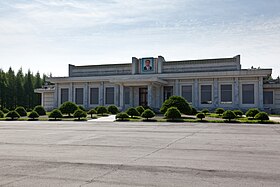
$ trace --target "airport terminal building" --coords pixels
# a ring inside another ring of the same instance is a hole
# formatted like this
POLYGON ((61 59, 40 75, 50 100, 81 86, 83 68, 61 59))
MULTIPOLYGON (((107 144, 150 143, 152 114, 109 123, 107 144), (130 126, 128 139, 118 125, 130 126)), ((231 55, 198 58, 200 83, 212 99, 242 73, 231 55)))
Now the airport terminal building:
POLYGON ((268 77, 272 74, 272 69, 263 69, 257 68, 245 69, 241 69, 240 57, 239 55, 232 58, 205 59, 199 60, 165 61, 164 57, 160 56, 156 58, 151 57, 145 58, 137 58, 133 57, 131 63, 121 64, 79 66, 69 65, 69 77, 52 77, 47 80, 52 83, 34 91, 42 94, 42 105, 48 110, 59 107, 64 101, 71 101, 86 108, 90 108, 102 105, 106 106, 111 105, 117 105, 121 110, 139 105, 148 106, 155 109, 159 109, 165 99, 173 95, 178 95, 184 97, 193 106, 198 109, 206 108, 213 109, 220 107, 227 109, 240 109, 245 110, 249 108, 257 108, 271 112, 280 113, 280 83, 268 81, 268 77))

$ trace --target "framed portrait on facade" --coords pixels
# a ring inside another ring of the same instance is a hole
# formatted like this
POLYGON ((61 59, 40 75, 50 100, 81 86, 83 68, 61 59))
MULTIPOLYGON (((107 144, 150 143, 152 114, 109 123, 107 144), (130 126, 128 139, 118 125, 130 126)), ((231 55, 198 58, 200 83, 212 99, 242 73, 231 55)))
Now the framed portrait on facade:
POLYGON ((152 58, 142 58, 141 63, 141 68, 142 72, 148 72, 146 73, 150 72, 154 72, 154 67, 155 69, 154 64, 154 59, 152 58))

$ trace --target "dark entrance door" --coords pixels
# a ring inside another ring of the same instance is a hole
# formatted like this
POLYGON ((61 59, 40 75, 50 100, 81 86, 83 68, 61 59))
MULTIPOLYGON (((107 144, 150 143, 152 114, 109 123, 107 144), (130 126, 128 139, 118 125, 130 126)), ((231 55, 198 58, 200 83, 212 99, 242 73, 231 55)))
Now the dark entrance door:
POLYGON ((147 106, 148 102, 147 101, 147 92, 148 92, 147 88, 139 88, 139 105, 143 106, 147 106))

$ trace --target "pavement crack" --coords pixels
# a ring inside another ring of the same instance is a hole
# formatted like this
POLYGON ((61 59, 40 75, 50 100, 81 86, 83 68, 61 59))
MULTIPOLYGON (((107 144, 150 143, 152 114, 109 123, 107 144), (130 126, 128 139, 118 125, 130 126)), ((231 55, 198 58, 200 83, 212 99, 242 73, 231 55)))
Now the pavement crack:
POLYGON ((190 134, 184 136, 173 141, 172 141, 166 145, 155 150, 147 154, 137 158, 132 161, 133 162, 134 162, 149 156, 160 151, 165 149, 178 142, 184 139, 192 136, 200 132, 200 131, 203 129, 199 130, 190 134))
POLYGON ((280 135, 280 129, 278 129, 275 127, 271 127, 276 133, 280 135))

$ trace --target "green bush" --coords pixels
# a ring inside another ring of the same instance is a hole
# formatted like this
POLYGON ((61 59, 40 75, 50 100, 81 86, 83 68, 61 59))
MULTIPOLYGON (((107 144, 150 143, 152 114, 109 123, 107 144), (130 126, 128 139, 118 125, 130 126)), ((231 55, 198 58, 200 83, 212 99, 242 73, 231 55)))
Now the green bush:
POLYGON ((35 107, 34 110, 35 111, 41 116, 44 115, 46 115, 46 112, 43 106, 39 105, 35 107))
POLYGON ((250 118, 248 117, 254 118, 256 115, 257 114, 260 112, 257 108, 253 108, 249 109, 246 113, 246 117, 247 117, 250 118))
POLYGON ((145 110, 143 106, 137 106, 136 109, 141 116, 142 114, 145 110))
POLYGON ((179 110, 175 107, 170 107, 170 109, 169 107, 164 115, 167 119, 171 119, 174 120, 180 118, 181 118, 181 114, 179 110))
POLYGON ((15 111, 22 117, 23 116, 27 116, 27 113, 24 107, 20 106, 16 108, 15 111))
POLYGON ((85 106, 79 105, 78 108, 79 109, 83 111, 87 111, 86 110, 84 107, 85 106))
POLYGON ((140 116, 139 112, 134 108, 132 107, 130 108, 128 108, 126 112, 129 116, 131 116, 132 119, 133 117, 134 116, 140 116))
POLYGON ((11 118, 12 120, 20 118, 20 116, 17 111, 12 111, 14 110, 10 111, 9 111, 6 116, 7 117, 11 118))
POLYGON ((233 110, 233 111, 237 117, 242 117, 243 113, 241 110, 233 110))
POLYGON ((168 108, 172 107, 176 107, 180 112, 180 113, 187 114, 191 114, 192 112, 192 110, 189 104, 188 103, 183 97, 179 96, 171 96, 170 98, 164 101, 160 110, 161 113, 166 113, 168 109, 168 108))
POLYGON ((205 108, 205 109, 202 110, 202 113, 206 114, 205 115, 210 112, 209 111, 209 110, 205 108))
POLYGON ((0 109, 0 118, 4 118, 4 114, 0 109))
POLYGON ((217 108, 215 111, 215 113, 220 115, 224 113, 226 111, 222 108, 217 108))
POLYGON ((123 112, 119 113, 118 113, 115 118, 121 121, 127 120, 129 117, 129 115, 127 113, 123 112))
POLYGON ((201 112, 199 113, 197 113, 196 116, 198 118, 202 121, 203 118, 205 118, 205 114, 201 112))
POLYGON ((68 114, 69 118, 78 108, 78 107, 75 103, 68 101, 66 102, 65 102, 60 106, 59 110, 60 110, 62 114, 68 114))
POLYGON ((222 118, 227 120, 230 121, 231 121, 231 120, 236 118, 236 116, 234 112, 230 110, 228 110, 224 112, 222 116, 222 118))
POLYGON ((191 108, 192 110, 191 115, 196 115, 198 113, 196 107, 195 109, 192 105, 191 108))
POLYGON ((155 113, 150 109, 146 109, 141 115, 141 117, 146 118, 147 121, 149 118, 153 118, 155 115, 155 113))
POLYGON ((95 109, 92 109, 88 111, 88 115, 89 113, 91 116, 92 119, 94 117, 91 115, 96 114, 97 113, 95 109))
POLYGON ((55 118, 53 119, 57 120, 57 118, 62 118, 63 116, 60 110, 59 109, 56 109, 52 110, 49 116, 49 118, 55 118))
POLYGON ((5 115, 6 114, 10 111, 6 108, 3 108, 2 111, 5 115))
POLYGON ((30 118, 34 120, 34 119, 39 117, 39 114, 34 110, 27 116, 30 118))
POLYGON ((257 115, 253 117, 257 120, 265 121, 263 120, 269 120, 269 117, 267 113, 265 112, 258 112, 260 113, 256 114, 257 115))
POLYGON ((83 118, 87 117, 87 113, 84 111, 80 109, 77 109, 74 113, 74 115, 73 113, 74 118, 78 118, 79 122, 81 118, 83 118))
POLYGON ((108 113, 108 111, 106 107, 104 106, 98 106, 97 110, 97 114, 99 114, 103 115, 108 113))
POLYGON ((108 112, 112 114, 116 114, 120 112, 117 106, 113 105, 109 105, 111 106, 108 106, 108 112))

